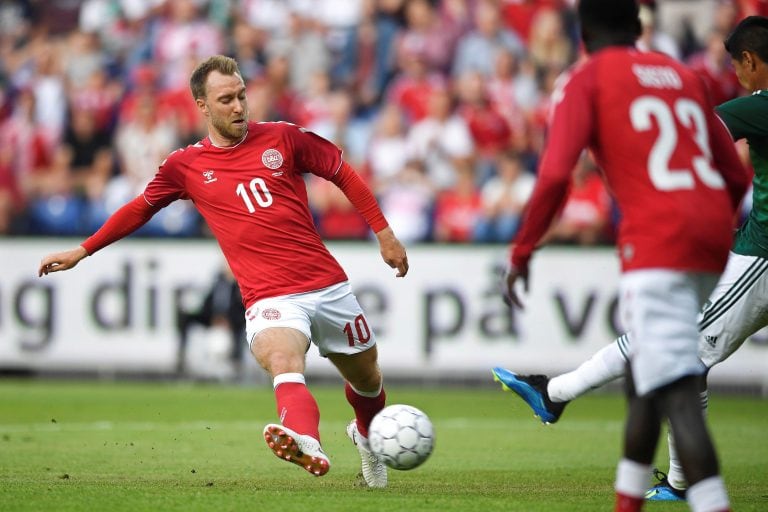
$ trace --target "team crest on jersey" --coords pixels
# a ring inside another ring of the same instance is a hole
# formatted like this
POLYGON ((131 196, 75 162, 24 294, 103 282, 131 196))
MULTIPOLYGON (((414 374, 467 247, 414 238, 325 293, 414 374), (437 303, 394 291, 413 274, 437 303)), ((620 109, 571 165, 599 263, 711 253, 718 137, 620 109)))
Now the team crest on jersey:
POLYGON ((283 162, 283 155, 277 150, 272 148, 265 151, 262 155, 262 161, 265 166, 270 169, 277 169, 282 166, 283 162))
POLYGON ((281 318, 281 314, 277 309, 271 308, 266 308, 261 313, 263 318, 267 320, 277 320, 281 318))
POLYGON ((204 183, 211 183, 217 181, 217 179, 214 175, 214 170, 209 169, 204 171, 203 170, 202 174, 205 179, 204 183))

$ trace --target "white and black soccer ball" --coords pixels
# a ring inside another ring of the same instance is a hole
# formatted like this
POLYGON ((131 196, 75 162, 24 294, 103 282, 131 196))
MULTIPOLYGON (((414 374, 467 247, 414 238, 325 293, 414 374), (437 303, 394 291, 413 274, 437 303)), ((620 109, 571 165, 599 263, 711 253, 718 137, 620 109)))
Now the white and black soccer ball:
POLYGON ((368 438, 371 451, 385 462, 387 466, 399 470, 407 470, 415 468, 424 463, 433 451, 435 435, 433 426, 427 415, 422 411, 412 406, 400 404, 394 404, 386 407, 373 418, 368 430, 368 438))

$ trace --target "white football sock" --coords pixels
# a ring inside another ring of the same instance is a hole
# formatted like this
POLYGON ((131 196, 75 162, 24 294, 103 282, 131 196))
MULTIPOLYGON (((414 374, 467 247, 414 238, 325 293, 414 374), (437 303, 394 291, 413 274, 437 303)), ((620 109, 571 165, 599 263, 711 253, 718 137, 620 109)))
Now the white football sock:
POLYGON ((719 475, 707 478, 691 486, 687 491, 686 498, 692 511, 695 512, 718 512, 731 509, 728 496, 723 479, 719 475))
POLYGON ((636 462, 626 458, 622 458, 619 462, 616 473, 615 490, 623 495, 638 498, 643 498, 650 484, 651 466, 636 462))
POLYGON ((615 379, 624 375, 630 340, 630 333, 626 333, 615 340, 610 344, 604 347, 574 370, 550 379, 547 390, 550 398, 554 402, 563 402, 572 400, 592 389, 599 387, 615 379))

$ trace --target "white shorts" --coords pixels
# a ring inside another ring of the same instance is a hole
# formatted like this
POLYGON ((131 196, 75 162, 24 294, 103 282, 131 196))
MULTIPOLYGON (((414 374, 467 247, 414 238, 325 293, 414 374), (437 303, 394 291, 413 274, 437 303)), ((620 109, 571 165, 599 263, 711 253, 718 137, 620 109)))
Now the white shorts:
POLYGON ((375 345, 375 337, 348 282, 343 282, 316 291, 272 297, 257 301, 246 310, 246 338, 250 346, 257 334, 263 330, 274 327, 286 327, 295 329, 303 333, 309 341, 317 345, 321 356, 332 354, 352 354, 365 351, 375 345))
POLYGON ((701 340, 699 346, 699 357, 708 368, 724 360, 740 347, 746 339, 768 324, 768 260, 759 257, 741 255, 731 252, 725 270, 708 300, 702 309, 699 319, 699 327, 701 334, 701 340))
POLYGON ((699 336, 697 318, 702 303, 707 299, 717 280, 717 274, 683 272, 663 269, 626 271, 621 277, 620 288, 620 309, 623 322, 633 335, 633 342, 630 348, 630 361, 636 393, 641 396, 686 376, 701 374, 705 369, 698 357, 699 336))

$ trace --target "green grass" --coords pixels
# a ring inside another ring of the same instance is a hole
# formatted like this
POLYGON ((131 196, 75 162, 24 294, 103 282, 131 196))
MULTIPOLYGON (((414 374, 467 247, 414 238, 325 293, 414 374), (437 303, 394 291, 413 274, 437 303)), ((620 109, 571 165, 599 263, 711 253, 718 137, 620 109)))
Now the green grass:
MULTIPOLYGON (((619 455, 624 406, 620 395, 596 394, 569 405, 560 424, 546 427, 537 422, 520 399, 493 389, 449 390, 389 387, 389 402, 411 403, 429 413, 437 431, 436 449, 431 459, 415 471, 390 472, 390 487, 385 490, 361 489, 354 484, 360 460, 343 432, 351 413, 340 386, 314 388, 322 413, 323 444, 333 463, 330 474, 317 479, 271 455, 260 434, 264 423, 276 420, 271 389, 193 384, 0 380, 0 510, 79 511, 83 510, 274 511, 487 511, 591 511, 613 509, 613 475, 619 455)), ((768 400, 712 395, 710 417, 735 511, 768 510, 768 400)), ((658 512, 688 510, 684 504, 650 503, 645 510, 658 512)), ((666 468, 666 448, 659 455, 659 467, 666 468)))

